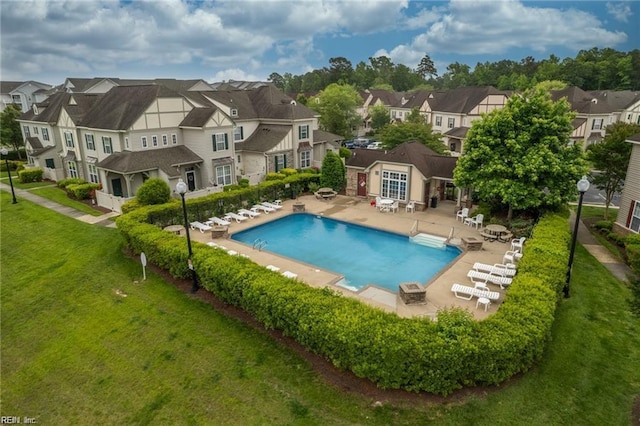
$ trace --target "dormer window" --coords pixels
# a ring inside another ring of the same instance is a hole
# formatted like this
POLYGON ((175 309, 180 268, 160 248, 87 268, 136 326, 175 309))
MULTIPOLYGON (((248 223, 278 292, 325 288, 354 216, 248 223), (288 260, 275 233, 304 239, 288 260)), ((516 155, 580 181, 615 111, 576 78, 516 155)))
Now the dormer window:
POLYGON ((35 104, 33 104, 32 109, 33 109, 33 113, 36 115, 38 115, 39 114, 37 105, 35 104))
POLYGON ((238 115, 238 110, 236 108, 232 108, 234 109, 231 109, 231 116, 233 117, 237 117, 238 115))

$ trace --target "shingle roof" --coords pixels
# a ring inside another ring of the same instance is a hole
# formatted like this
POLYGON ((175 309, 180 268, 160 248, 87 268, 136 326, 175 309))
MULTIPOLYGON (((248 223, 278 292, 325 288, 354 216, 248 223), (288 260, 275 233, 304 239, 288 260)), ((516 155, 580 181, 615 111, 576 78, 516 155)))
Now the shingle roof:
POLYGON ((195 164, 203 162, 201 158, 188 148, 184 146, 181 145, 173 147, 156 149, 151 150, 118 152, 112 154, 95 165, 99 168, 109 170, 114 172, 127 174, 159 169, 171 177, 178 176, 179 172, 177 166, 188 164, 195 164))
POLYGON ((341 142, 345 138, 342 136, 318 129, 319 130, 313 130, 313 138, 314 142, 341 142))
POLYGON ((587 92, 597 98, 599 102, 604 102, 614 111, 621 111, 631 106, 640 99, 640 92, 636 92, 628 90, 619 91, 609 90, 604 90, 600 91, 593 91, 587 92))
POLYGON ((491 86, 485 86, 481 87, 462 87, 445 91, 433 92, 434 96, 429 102, 432 111, 436 111, 458 113, 468 113, 489 95, 500 95, 509 96, 512 92, 499 90, 491 86))
POLYGON ((0 93, 5 93, 7 94, 14 90, 23 84, 25 83, 23 82, 11 81, 0 81, 0 93))
POLYGON ((266 152, 274 147, 288 135, 291 131, 291 127, 283 125, 260 125, 252 135, 244 141, 242 142, 235 143, 235 150, 242 151, 266 152))
POLYGON ((205 108, 193 108, 187 115, 179 125, 179 126, 184 127, 191 127, 200 128, 204 127, 213 114, 218 108, 212 107, 207 107, 205 108))
POLYGON ((85 116, 80 125, 97 129, 122 130, 127 130, 132 126, 157 98, 164 97, 178 97, 181 96, 163 86, 153 85, 148 85, 144 86, 124 86, 114 87, 104 94, 85 116))
POLYGON ((443 134, 446 136, 450 136, 448 137, 459 139, 465 139, 468 131, 471 128, 462 126, 463 127, 456 127, 443 134))
POLYGON ((640 133, 636 134, 635 134, 627 138, 626 141, 634 143, 640 143, 640 133))
POLYGON ((39 122, 53 123, 57 122, 63 106, 67 104, 71 95, 63 92, 59 92, 52 95, 43 102, 37 104, 39 111, 38 116, 34 113, 32 108, 28 110, 19 117, 20 120, 34 121, 39 122))
POLYGON ((362 149, 355 149, 351 157, 347 160, 346 165, 352 167, 367 168, 377 162, 409 164, 413 165, 427 178, 435 176, 444 178, 453 179, 453 171, 456 164, 457 158, 438 154, 420 142, 416 141, 410 141, 399 145, 389 151, 362 149))
POLYGON ((32 156, 38 156, 43 153, 52 149, 56 147, 54 146, 43 146, 41 142, 38 137, 33 136, 26 139, 26 142, 31 146, 33 150, 29 155, 32 156))
POLYGON ((562 98, 567 98, 572 110, 584 114, 608 114, 614 110, 605 102, 600 101, 594 96, 577 87, 573 86, 564 89, 551 91, 551 97, 554 102, 559 100, 562 98))

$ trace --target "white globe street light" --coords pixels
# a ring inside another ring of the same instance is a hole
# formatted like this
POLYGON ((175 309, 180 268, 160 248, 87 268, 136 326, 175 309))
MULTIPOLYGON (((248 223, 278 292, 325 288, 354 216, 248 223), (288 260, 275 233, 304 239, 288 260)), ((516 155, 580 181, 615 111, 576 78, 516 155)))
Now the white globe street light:
POLYGON ((580 218, 583 199, 585 192, 590 188, 590 184, 586 176, 583 176, 577 183, 577 188, 580 194, 579 197, 578 207, 576 215, 569 257, 568 266, 565 284, 563 288, 564 297, 567 298, 569 297, 569 287, 571 276, 573 262, 577 237, 578 229, 580 218))

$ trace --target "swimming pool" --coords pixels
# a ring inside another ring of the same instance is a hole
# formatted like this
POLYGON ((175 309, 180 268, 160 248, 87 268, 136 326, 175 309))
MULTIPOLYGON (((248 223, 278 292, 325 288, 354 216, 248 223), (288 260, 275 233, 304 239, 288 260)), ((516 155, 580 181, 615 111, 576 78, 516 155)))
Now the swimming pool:
POLYGON ((455 259, 461 252, 458 248, 450 246, 440 249, 412 243, 407 236, 379 230, 342 221, 306 213, 300 213, 287 216, 232 235, 231 239, 251 245, 260 240, 265 242, 264 250, 317 266, 344 276, 346 278, 339 284, 357 291, 370 283, 396 292, 400 282, 416 281, 423 283, 429 280, 455 259))

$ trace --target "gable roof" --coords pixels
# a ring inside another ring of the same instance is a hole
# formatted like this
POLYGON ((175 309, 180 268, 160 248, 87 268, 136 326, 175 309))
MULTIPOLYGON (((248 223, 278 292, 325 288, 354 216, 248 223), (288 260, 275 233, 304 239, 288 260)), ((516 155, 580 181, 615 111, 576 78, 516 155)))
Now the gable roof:
POLYGON ((323 142, 339 142, 345 139, 342 136, 318 129, 319 130, 313 130, 313 137, 314 143, 323 142))
POLYGON ((114 87, 100 97, 99 102, 96 102, 91 109, 84 117, 80 125, 84 127, 88 127, 98 129, 121 130, 126 130, 130 128, 158 97, 179 97, 181 96, 163 86, 153 85, 145 85, 143 86, 118 86, 114 87))
POLYGON ((239 151, 243 150, 243 151, 266 152, 273 148, 291 132, 291 126, 281 125, 260 125, 252 135, 244 141, 235 143, 235 149, 239 151))
POLYGON ((499 95, 510 96, 511 92, 499 90, 491 86, 484 86, 482 87, 463 87, 437 92, 433 92, 434 96, 429 101, 432 111, 437 112, 468 113, 489 95, 499 95))
POLYGON ((573 111, 584 114, 607 114, 613 111, 611 107, 605 102, 599 101, 597 97, 575 86, 571 86, 560 90, 555 90, 551 91, 551 99, 555 102, 565 97, 570 104, 573 111))
POLYGON ((460 127, 456 127, 450 130, 443 134, 446 136, 457 139, 465 139, 468 132, 470 128, 468 127, 462 126, 460 127))
POLYGON ((33 157, 38 156, 43 153, 52 149, 56 147, 53 145, 43 146, 41 142, 37 136, 33 136, 26 139, 26 143, 30 145, 33 151, 28 154, 33 157))
POLYGON ((186 146, 181 145, 172 147, 140 151, 115 152, 95 165, 99 168, 125 174, 129 174, 159 169, 171 177, 179 176, 180 172, 176 168, 182 165, 200 163, 204 161, 186 146))
POLYGON ((376 163, 392 163, 409 164, 414 165, 426 178, 438 176, 442 178, 453 179, 453 171, 457 161, 457 157, 446 156, 438 154, 434 151, 418 141, 409 141, 401 144, 389 151, 362 149, 355 149, 346 163, 347 167, 369 168, 376 163))
POLYGON ((198 108, 194 108, 190 111, 179 125, 181 127, 187 127, 200 128, 204 127, 209 120, 217 109, 216 107, 200 107, 198 108))

